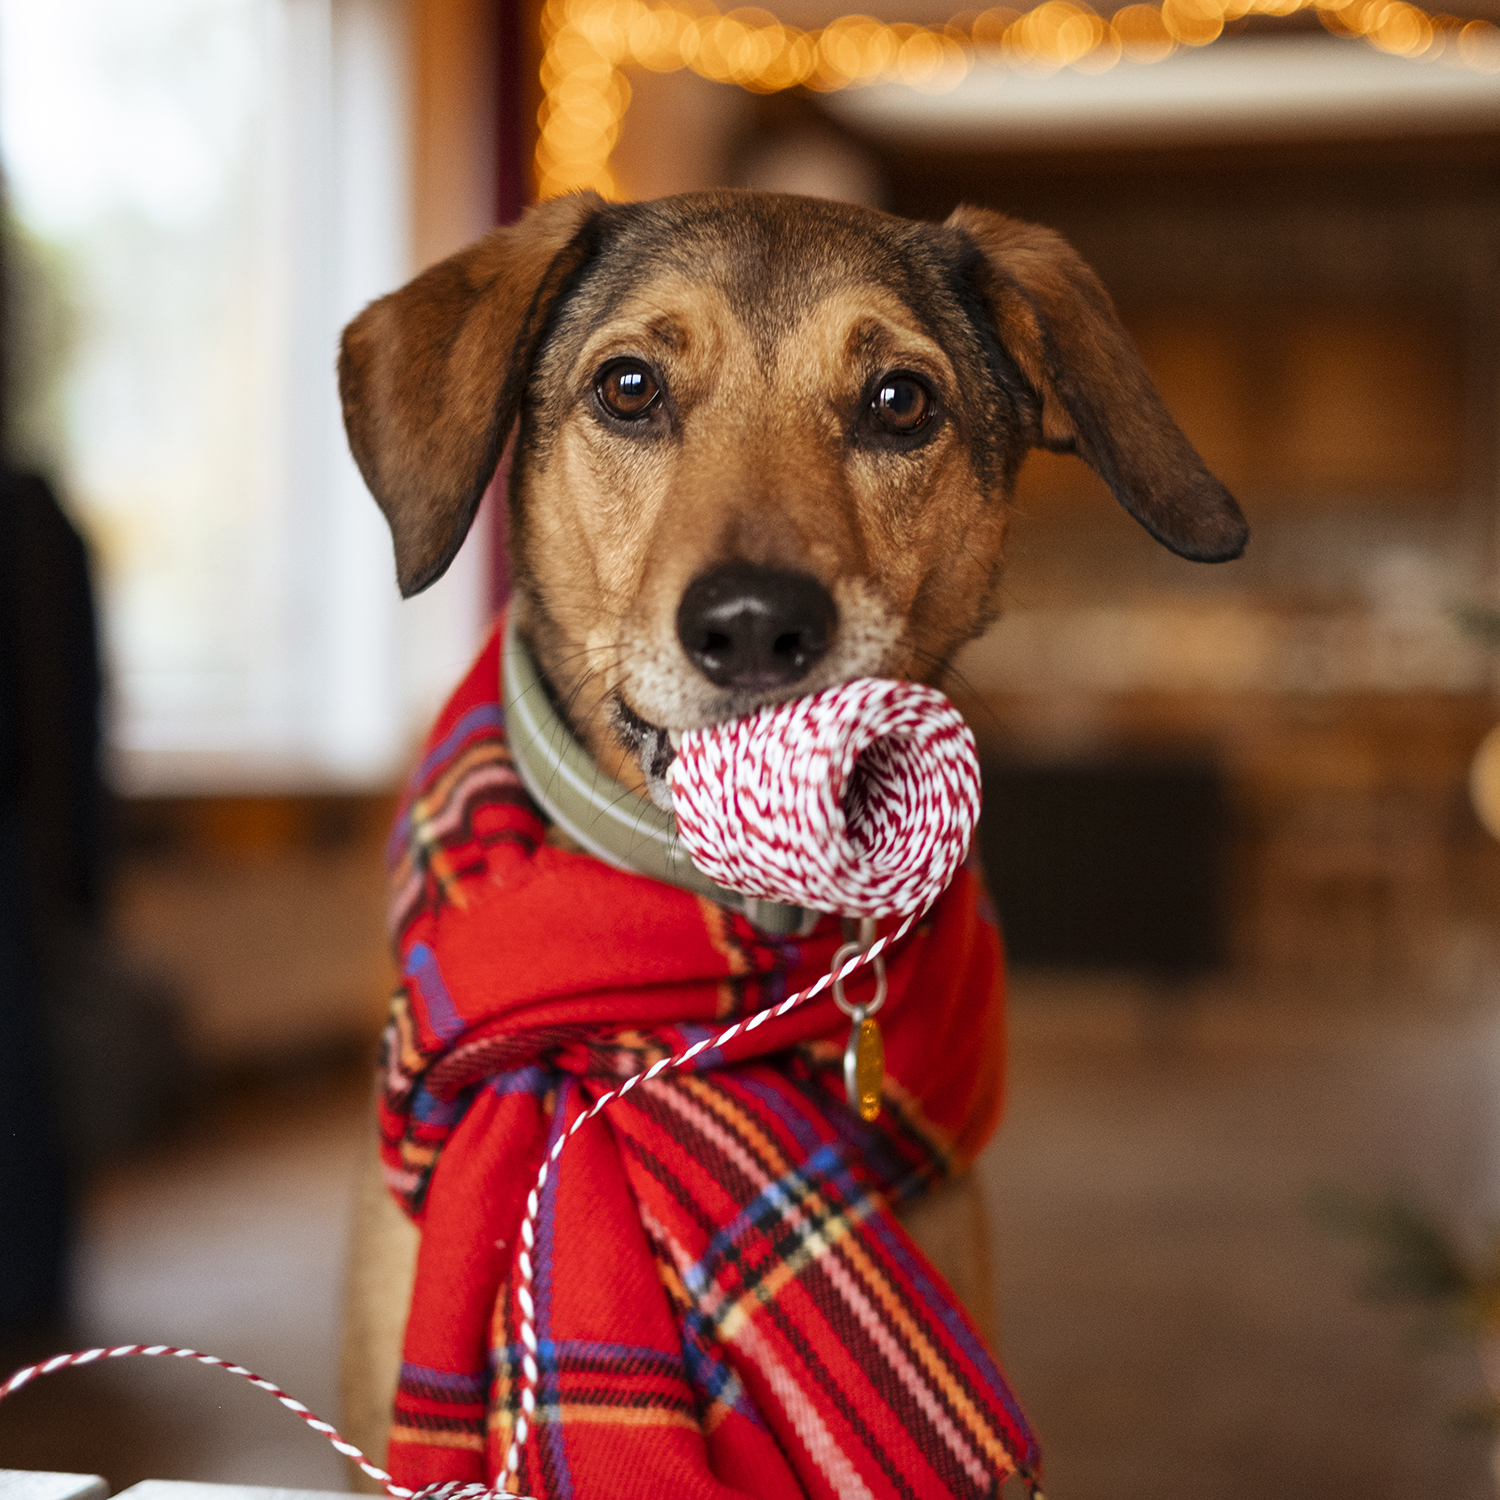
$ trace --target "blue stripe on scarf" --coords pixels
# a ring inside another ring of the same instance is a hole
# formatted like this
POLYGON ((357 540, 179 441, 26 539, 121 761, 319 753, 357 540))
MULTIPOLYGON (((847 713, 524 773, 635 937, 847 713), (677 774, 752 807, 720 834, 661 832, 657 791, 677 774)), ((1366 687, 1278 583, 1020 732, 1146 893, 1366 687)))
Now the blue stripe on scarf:
POLYGON ((465 1024, 451 998, 434 953, 425 943, 417 942, 412 945, 405 963, 404 975, 418 987, 430 1023, 441 1041, 448 1044, 463 1032, 465 1024))

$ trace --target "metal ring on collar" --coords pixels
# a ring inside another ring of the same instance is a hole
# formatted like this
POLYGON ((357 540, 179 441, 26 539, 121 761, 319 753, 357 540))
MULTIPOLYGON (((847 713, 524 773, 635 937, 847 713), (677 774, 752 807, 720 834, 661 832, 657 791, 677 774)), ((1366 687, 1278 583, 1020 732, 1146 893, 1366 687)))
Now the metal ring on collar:
POLYGON ((871 962, 876 982, 875 996, 863 1005, 852 1002, 845 995, 843 978, 839 976, 839 970, 851 958, 865 951, 869 944, 857 942, 844 943, 833 955, 830 971, 834 976, 831 987, 834 1002, 845 1015, 860 1021, 874 1016, 885 1003, 888 986, 884 955, 877 955, 871 962))

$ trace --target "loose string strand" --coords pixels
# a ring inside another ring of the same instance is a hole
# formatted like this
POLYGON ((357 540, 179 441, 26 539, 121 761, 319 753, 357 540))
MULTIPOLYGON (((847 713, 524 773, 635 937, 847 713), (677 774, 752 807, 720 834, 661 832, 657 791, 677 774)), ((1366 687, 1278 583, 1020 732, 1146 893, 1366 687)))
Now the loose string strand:
POLYGON ((389 1473, 377 1466, 359 1449, 297 1399, 242 1365, 183 1346, 126 1344, 100 1347, 56 1356, 14 1372, 0 1387, 0 1402, 39 1376, 108 1359, 136 1356, 174 1358, 224 1370, 266 1392, 315 1431, 324 1436, 335 1450, 358 1466, 368 1477, 382 1485, 393 1500, 481 1500, 496 1493, 483 1484, 448 1482, 415 1491, 395 1483, 389 1473))

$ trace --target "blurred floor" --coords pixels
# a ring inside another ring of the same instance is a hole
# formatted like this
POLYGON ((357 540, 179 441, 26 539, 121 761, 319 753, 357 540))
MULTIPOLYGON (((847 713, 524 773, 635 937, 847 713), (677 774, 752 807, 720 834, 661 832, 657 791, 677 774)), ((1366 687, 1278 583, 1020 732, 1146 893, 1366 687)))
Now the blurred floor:
POLYGON ((1225 984, 1169 995, 1124 982, 1022 974, 1013 981, 1011 1091, 1006 1123, 981 1168, 998 1240, 1003 1356, 1040 1436, 1053 1500, 1153 1500, 1440 1495, 1456 1500, 1488 1495, 1485 1439, 1454 1432, 1454 1409, 1483 1394, 1476 1358, 1462 1349, 1421 1353, 1404 1314, 1356 1297, 1367 1254, 1314 1224, 1307 1200, 1327 1185, 1375 1194, 1400 1186, 1470 1230, 1482 1229, 1500 1203, 1500 1003, 1418 1001, 1411 992, 1377 999, 1330 978, 1298 988, 1225 984))
MULTIPOLYGON (((368 1106, 369 1071, 365 1066, 313 1072, 223 1096, 194 1120, 189 1138, 100 1174, 87 1196, 78 1266, 76 1325, 47 1348, 6 1349, 9 1364, 95 1343, 167 1342, 239 1360, 333 1420, 337 1411, 336 1362, 348 1204, 368 1106)), ((101 1473, 116 1489, 147 1477, 345 1489, 346 1470, 328 1445, 263 1393, 220 1371, 159 1360, 133 1359, 46 1376, 0 1406, 0 1465, 101 1473)))
MULTIPOLYGON (((981 1168, 999 1238, 1004 1357, 1044 1442, 1052 1500, 1438 1495, 1460 1500, 1486 1495, 1484 1440, 1453 1434, 1448 1413, 1479 1388, 1471 1357, 1415 1352, 1401 1316, 1355 1298, 1361 1255, 1310 1223, 1305 1199, 1318 1183, 1375 1191, 1403 1182, 1476 1226, 1500 1204, 1500 1004, 1428 1000, 1342 991, 1330 980, 1296 990, 1228 982, 1164 997, 1133 981, 1021 974, 1014 981, 1011 1099, 1005 1128, 981 1168)), ((347 1186, 363 1133, 365 1076, 358 1070, 309 1077, 221 1101, 190 1140, 101 1177, 88 1200, 78 1340, 173 1339, 241 1359, 328 1414, 336 1410, 334 1359, 347 1186)), ((342 1488, 334 1455, 264 1396, 216 1372, 138 1361, 47 1377, 0 1409, 0 1464, 102 1471, 118 1486, 147 1475, 342 1488)))

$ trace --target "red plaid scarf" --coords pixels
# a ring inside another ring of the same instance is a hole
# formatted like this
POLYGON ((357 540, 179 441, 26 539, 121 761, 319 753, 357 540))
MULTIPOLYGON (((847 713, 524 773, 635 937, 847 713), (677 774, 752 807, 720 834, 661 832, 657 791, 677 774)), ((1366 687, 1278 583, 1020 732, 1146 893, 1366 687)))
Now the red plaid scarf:
MULTIPOLYGON (((845 1105, 840 1062, 849 1023, 825 996, 632 1092, 579 1132, 548 1177, 538 1222, 534 1291, 540 1387, 518 1477, 527 1494, 588 1500, 830 1496, 993 1497, 1007 1474, 1035 1470, 1036 1448, 1019 1409, 961 1306, 892 1217, 890 1207, 971 1160, 997 1123, 1004 1066, 999 942, 976 880, 965 870, 888 962, 886 1110, 867 1127, 845 1105)), ((803 940, 770 939, 711 901, 543 844, 547 824, 510 763, 500 705, 497 636, 442 713, 411 785, 393 837, 393 919, 404 977, 386 1034, 381 1122, 388 1183, 423 1230, 388 1465, 403 1485, 498 1478, 511 1442, 520 1376, 515 1260, 526 1195, 548 1144, 607 1087, 824 974, 842 933, 831 917, 803 940)), ((872 983, 864 970, 848 986, 857 1001, 872 983)))

